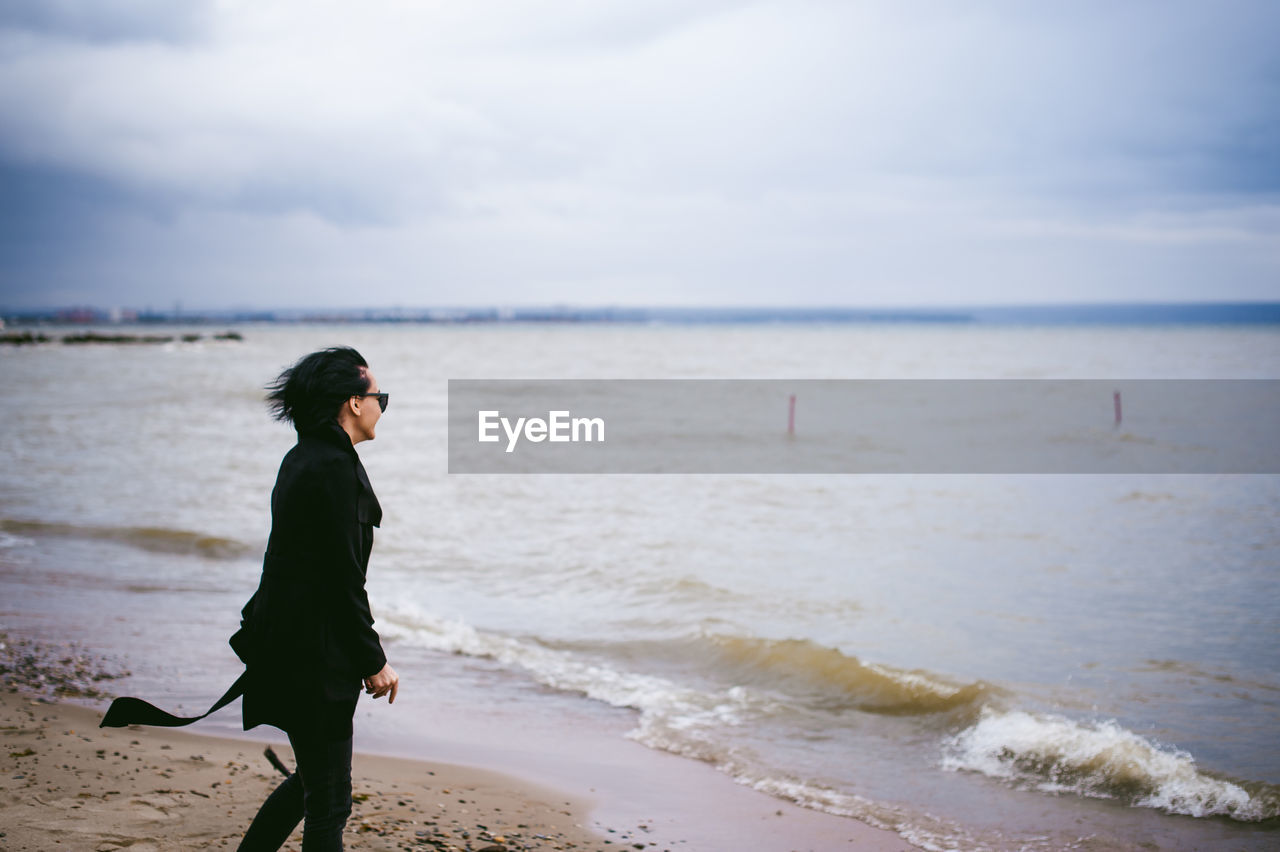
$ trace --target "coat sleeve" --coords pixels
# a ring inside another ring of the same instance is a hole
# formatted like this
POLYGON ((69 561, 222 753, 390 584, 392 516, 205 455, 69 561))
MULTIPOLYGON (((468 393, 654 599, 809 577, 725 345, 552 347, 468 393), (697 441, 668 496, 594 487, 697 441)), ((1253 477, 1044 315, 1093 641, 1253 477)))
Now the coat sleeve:
POLYGON ((363 679, 378 673, 387 662, 376 631, 365 587, 366 579, 363 542, 364 531, 358 517, 357 504, 360 487, 353 467, 343 461, 328 468, 311 482, 314 501, 310 520, 313 524, 318 579, 323 585, 322 598, 326 601, 332 637, 339 643, 342 652, 363 679))

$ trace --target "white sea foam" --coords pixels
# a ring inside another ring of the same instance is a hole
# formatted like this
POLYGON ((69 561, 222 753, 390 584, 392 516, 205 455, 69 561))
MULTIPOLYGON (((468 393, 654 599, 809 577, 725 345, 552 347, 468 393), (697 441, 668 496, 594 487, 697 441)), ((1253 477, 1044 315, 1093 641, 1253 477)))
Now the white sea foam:
POLYGON ((1260 785, 1252 793, 1239 784, 1201 772, 1191 754, 1153 742, 1125 728, 1115 721, 1078 722, 1060 716, 984 709, 977 723, 945 741, 943 768, 972 771, 1048 792, 1069 792, 1085 796, 1116 799, 1138 807, 1147 807, 1195 817, 1225 816, 1244 821, 1258 821, 1280 816, 1280 801, 1274 789, 1260 785))
POLYGON ((435 650, 493 659, 506 666, 519 667, 540 683, 564 691, 577 692, 614 706, 635 709, 641 713, 639 724, 631 736, 644 744, 715 762, 720 752, 702 732, 738 725, 752 715, 767 710, 768 698, 738 686, 717 692, 705 692, 682 687, 662 677, 623 671, 572 653, 546 647, 532 640, 525 640, 479 631, 461 621, 439 618, 403 604, 384 617, 388 623, 387 633, 435 650))

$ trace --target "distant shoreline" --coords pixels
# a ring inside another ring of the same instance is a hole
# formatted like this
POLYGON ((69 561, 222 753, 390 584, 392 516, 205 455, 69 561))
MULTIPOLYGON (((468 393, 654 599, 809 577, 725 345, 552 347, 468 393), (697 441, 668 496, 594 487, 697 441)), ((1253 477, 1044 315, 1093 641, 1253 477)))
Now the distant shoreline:
POLYGON ((294 324, 309 323, 505 324, 510 323, 622 324, 908 324, 1053 325, 1253 325, 1280 324, 1280 301, 1236 302, 1075 304, 889 308, 815 307, 629 307, 607 306, 475 307, 231 310, 153 312, 89 307, 0 310, 6 327, 59 326, 133 326, 268 323, 294 324))

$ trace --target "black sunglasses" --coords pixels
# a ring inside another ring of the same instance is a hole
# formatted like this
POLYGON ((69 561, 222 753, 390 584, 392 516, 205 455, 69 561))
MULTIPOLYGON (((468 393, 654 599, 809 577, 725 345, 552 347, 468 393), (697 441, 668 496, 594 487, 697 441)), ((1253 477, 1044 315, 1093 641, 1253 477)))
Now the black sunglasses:
POLYGON ((367 393, 355 394, 352 396, 363 397, 373 396, 376 397, 381 411, 385 412, 389 403, 389 393, 385 392, 365 392, 367 393))

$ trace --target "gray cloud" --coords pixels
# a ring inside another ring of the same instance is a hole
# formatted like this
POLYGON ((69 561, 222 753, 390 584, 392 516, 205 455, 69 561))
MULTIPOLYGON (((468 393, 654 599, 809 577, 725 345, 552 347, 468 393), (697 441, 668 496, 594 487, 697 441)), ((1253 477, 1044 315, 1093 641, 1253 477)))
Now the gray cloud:
POLYGON ((185 43, 197 41, 205 37, 212 17, 212 4, 205 0, 40 0, 7 0, 0 8, 0 27, 8 29, 99 43, 150 41, 185 43))
POLYGON ((16 227, 0 244, 0 304, 38 303, 54 292, 124 303, 181 288, 188 305, 234 300, 276 304, 519 302, 896 304, 1127 298, 1279 298, 1280 66, 1270 41, 1280 24, 1280 7, 1268 2, 1033 5, 1018 3, 510 3, 499 16, 472 4, 311 4, 298 1, 139 16, 148 5, 55 4, 43 19, 25 2, 0 21, 0 178, 8 189, 0 215, 16 227))

